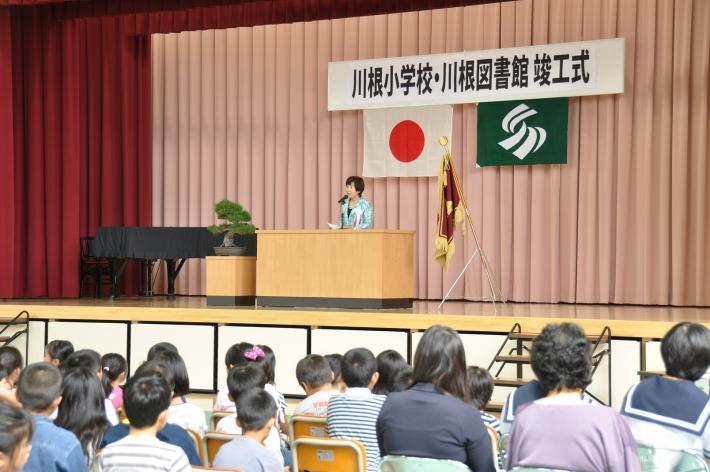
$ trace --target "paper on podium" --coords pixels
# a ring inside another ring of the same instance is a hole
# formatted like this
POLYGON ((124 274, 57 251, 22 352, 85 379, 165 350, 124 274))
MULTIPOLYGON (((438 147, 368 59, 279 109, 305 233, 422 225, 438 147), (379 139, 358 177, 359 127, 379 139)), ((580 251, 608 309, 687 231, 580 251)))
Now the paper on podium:
POLYGON ((340 225, 336 224, 335 224, 328 222, 328 227, 332 230, 340 229, 340 225))

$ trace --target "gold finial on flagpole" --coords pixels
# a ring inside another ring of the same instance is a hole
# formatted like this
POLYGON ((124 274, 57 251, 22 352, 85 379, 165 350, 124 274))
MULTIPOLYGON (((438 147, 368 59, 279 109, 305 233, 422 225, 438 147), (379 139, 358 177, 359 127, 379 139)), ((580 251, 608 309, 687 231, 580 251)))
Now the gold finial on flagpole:
POLYGON ((439 141, 440 145, 445 146, 448 144, 448 138, 445 136, 441 136, 439 139, 439 141))

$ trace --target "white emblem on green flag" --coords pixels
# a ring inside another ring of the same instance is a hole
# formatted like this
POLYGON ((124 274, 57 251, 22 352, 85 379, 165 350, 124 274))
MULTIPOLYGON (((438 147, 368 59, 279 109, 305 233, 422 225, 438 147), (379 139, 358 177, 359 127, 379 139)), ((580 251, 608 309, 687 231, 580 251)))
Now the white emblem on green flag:
POLYGON ((568 98, 482 103, 478 105, 478 149, 477 163, 480 167, 487 166, 566 163, 568 98))

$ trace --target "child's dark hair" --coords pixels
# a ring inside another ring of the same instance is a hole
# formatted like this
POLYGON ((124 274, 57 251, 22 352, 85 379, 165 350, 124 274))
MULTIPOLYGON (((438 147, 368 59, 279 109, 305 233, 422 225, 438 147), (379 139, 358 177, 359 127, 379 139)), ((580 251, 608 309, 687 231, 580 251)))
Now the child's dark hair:
POLYGON ((0 380, 7 378, 18 368, 22 368, 23 362, 22 356, 19 350, 12 346, 2 346, 0 349, 0 380))
POLYGON ((165 378, 161 375, 153 373, 136 373, 126 383, 124 390, 124 408, 129 421, 132 427, 139 428, 145 428, 154 425, 157 421, 160 414, 169 408, 172 396, 172 390, 165 378))
POLYGON ((297 365, 296 370, 296 375, 299 385, 307 385, 312 388, 318 388, 333 381, 333 373, 329 364, 325 357, 317 354, 311 354, 300 360, 297 365))
POLYGON ((341 365, 342 367, 342 379, 349 388, 368 387, 373 375, 377 370, 377 363, 374 355, 369 349, 363 348, 356 348, 347 351, 343 357, 341 365))
POLYGON ((50 359, 58 361, 59 367, 63 364, 67 357, 74 352, 74 348, 73 344, 69 341, 65 340, 53 340, 48 343, 45 347, 45 351, 50 359))
POLYGON ((14 406, 0 403, 0 452, 11 458, 15 450, 22 442, 26 438, 29 442, 34 432, 34 423, 31 416, 25 411, 14 406))
POLYGON ((127 368, 127 363, 125 358, 121 355, 117 353, 108 353, 101 357, 101 368, 103 372, 102 381, 102 385, 105 393, 105 397, 108 397, 113 389, 112 382, 114 382, 119 378, 121 374, 126 372, 127 368))
POLYGON ((244 357, 244 353, 252 349, 253 345, 250 343, 245 342, 241 342, 231 346, 227 351, 225 355, 225 364, 227 368, 230 368, 239 365, 243 365, 248 362, 244 357))
POLYGON ((170 351, 175 353, 179 353, 177 348, 174 344, 167 342, 160 342, 153 345, 149 350, 147 356, 147 360, 149 361, 156 357, 160 352, 170 351))
POLYGON ((189 393, 190 389, 189 377, 185 363, 182 357, 177 352, 167 351, 162 351, 154 357, 153 361, 159 363, 164 364, 171 374, 174 383, 173 394, 174 397, 178 397, 186 395, 189 393))
MULTIPOLYGON (((174 389, 174 381, 172 372, 164 362, 160 362, 155 359, 150 361, 147 361, 140 365, 133 375, 153 374, 163 377, 166 381, 172 393, 174 389)), ((124 397, 125 395, 125 385, 124 387, 124 397)))
POLYGON ((256 388, 264 388, 266 381, 266 377, 262 369, 258 365, 249 364, 247 365, 233 367, 229 372, 227 378, 227 386, 232 399, 236 402, 241 395, 250 390, 256 388))
POLYGON ((17 393, 18 399, 25 409, 32 412, 41 412, 46 410, 51 406, 54 401, 62 395, 63 382, 62 375, 58 368, 50 364, 43 362, 39 362, 29 365, 21 372, 17 388, 17 393))
POLYGON ((277 406, 271 395, 262 388, 254 388, 241 395, 237 401, 238 421, 242 431, 258 431, 265 427, 271 419, 274 419, 277 411, 277 406))
POLYGON ((266 382, 271 384, 275 384, 275 372, 276 360, 274 352, 269 346, 265 345, 257 345, 264 353, 264 370, 266 377, 266 382))
POLYGON ((373 394, 387 395, 392 392, 403 391, 408 387, 411 381, 412 371, 405 358, 399 353, 393 350, 387 350, 380 353, 377 357, 377 370, 379 374, 378 380, 373 389, 373 394))
POLYGON ((66 373, 69 369, 81 367, 84 367, 97 374, 101 369, 101 357, 96 351, 89 349, 80 349, 82 350, 75 351, 67 357, 64 363, 62 363, 62 372, 66 373))
POLYGON ((337 380, 342 374, 342 360, 343 356, 340 354, 329 354, 324 356, 328 362, 330 366, 331 370, 333 374, 333 381, 337 380))
POLYGON ((476 366, 469 366, 467 369, 467 380, 469 396, 469 403, 478 410, 482 410, 490 400, 494 389, 494 382, 492 376, 486 369, 476 366))
POLYGON ((700 323, 682 322, 673 326, 662 339, 661 346, 661 352, 667 374, 679 378, 692 381, 698 381, 706 371, 710 363, 710 330, 700 323))

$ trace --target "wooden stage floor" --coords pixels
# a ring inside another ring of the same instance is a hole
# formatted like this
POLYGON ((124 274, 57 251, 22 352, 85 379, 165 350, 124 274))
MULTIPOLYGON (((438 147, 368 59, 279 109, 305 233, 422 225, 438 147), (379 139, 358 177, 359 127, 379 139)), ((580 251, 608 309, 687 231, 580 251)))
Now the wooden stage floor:
POLYGON ((568 320, 580 323, 589 334, 599 333, 604 326, 610 325, 613 337, 646 338, 659 338, 677 321, 696 321, 710 325, 710 307, 681 307, 659 306, 509 303, 497 303, 495 312, 492 303, 461 301, 448 301, 440 314, 436 312, 439 301, 415 301, 412 309, 382 310, 377 311, 357 310, 258 308, 250 307, 228 308, 207 306, 205 297, 178 297, 170 302, 163 296, 150 297, 123 297, 115 300, 86 298, 80 299, 0 299, 0 317, 6 318, 26 308, 32 318, 58 320, 77 320, 198 323, 328 327, 410 330, 422 330, 434 324, 444 324, 464 332, 507 332, 514 323, 521 323, 523 331, 538 332, 548 322, 568 320))

